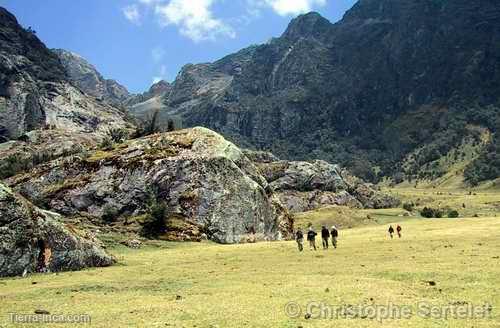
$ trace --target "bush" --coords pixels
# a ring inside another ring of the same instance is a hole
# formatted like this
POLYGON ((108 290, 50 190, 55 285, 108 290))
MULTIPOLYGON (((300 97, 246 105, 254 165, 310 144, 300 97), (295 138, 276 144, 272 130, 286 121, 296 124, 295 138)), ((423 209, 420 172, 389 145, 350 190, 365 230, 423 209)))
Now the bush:
POLYGON ((430 208, 428 207, 424 207, 420 212, 421 216, 427 218, 442 218, 443 216, 443 211, 439 209, 430 208))
POLYGON ((143 234, 148 237, 156 237, 161 234, 166 232, 166 225, 165 220, 167 216, 167 208, 166 204, 162 202, 160 203, 153 201, 149 208, 149 212, 147 220, 143 228, 143 234))
POLYGON ((128 137, 128 133, 126 130, 117 128, 115 129, 111 129, 109 133, 111 140, 115 143, 123 143, 128 137))
POLYGON ((102 217, 103 221, 107 223, 111 223, 116 222, 116 218, 120 215, 119 214, 118 210, 114 207, 110 205, 106 204, 104 208, 102 217))
POLYGON ((100 150, 109 151, 113 149, 114 145, 112 138, 108 136, 106 136, 101 142, 99 145, 99 148, 100 150))
POLYGON ((412 203, 404 203, 403 205, 403 209, 404 209, 409 212, 413 212, 414 208, 415 205, 412 203))
POLYGON ((448 218, 458 218, 459 216, 459 212, 455 210, 451 210, 448 214, 448 218))

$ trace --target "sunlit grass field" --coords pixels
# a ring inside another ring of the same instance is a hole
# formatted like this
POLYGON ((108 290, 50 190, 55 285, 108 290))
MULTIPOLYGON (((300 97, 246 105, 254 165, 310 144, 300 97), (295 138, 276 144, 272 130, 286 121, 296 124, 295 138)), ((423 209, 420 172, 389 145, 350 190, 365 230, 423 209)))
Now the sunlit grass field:
MULTIPOLYGON (((9 320, 9 312, 29 314, 41 309, 54 314, 90 314, 92 327, 388 327, 500 327, 500 217, 458 219, 410 219, 403 222, 403 238, 391 240, 386 233, 386 225, 374 225, 341 231, 338 249, 298 252, 294 242, 275 242, 226 246, 209 243, 152 243, 138 250, 115 246, 109 250, 118 257, 118 265, 108 268, 0 280, 0 327, 16 327, 9 320), (311 318, 306 319, 306 305, 311 302, 321 302, 333 306, 352 307, 391 304, 410 307, 414 312, 410 318, 398 320, 380 320, 362 315, 336 319, 318 319, 319 309, 311 308, 311 318), (424 318, 416 315, 418 302, 439 306, 465 305, 476 306, 491 304, 490 319, 454 319, 424 318), (301 307, 292 307, 294 317, 286 316, 285 305, 293 301, 301 307)), ((45 327, 72 327, 76 324, 52 324, 45 327)))

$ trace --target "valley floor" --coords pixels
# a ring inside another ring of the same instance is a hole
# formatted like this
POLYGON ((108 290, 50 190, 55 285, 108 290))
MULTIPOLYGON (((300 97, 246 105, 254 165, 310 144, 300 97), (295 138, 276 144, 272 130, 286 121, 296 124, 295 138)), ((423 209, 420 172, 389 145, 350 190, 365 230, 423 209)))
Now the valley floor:
POLYGON ((33 314, 35 310, 42 309, 54 314, 87 314, 91 316, 91 324, 52 324, 53 327, 78 326, 109 327, 378 327, 383 325, 373 315, 373 305, 409 308, 410 314, 404 319, 382 321, 384 327, 500 327, 500 218, 437 219, 413 219, 403 222, 403 239, 388 239, 385 226, 369 226, 341 231, 338 249, 297 252, 295 242, 277 242, 226 246, 209 243, 173 243, 159 242, 134 250, 118 246, 109 250, 118 257, 119 264, 108 268, 0 280, 0 327, 14 327, 9 313, 33 314), (435 312, 429 319, 422 316, 429 313, 430 306, 461 311, 477 307, 488 314, 488 319, 441 319, 435 312), (328 306, 349 308, 349 318, 315 318, 320 312, 320 303, 324 304, 324 314, 328 315, 328 306), (307 304, 312 304, 310 318, 306 320, 307 304))

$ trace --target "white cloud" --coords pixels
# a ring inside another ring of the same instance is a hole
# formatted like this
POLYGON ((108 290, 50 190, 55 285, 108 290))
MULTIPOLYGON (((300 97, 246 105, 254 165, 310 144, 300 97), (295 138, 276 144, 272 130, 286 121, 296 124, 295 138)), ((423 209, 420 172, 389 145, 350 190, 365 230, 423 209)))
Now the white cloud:
POLYGON ((165 55, 165 50, 161 47, 156 47, 152 49, 151 54, 152 57, 154 62, 156 63, 161 62, 165 55))
POLYGON ((276 13, 282 16, 295 15, 306 13, 312 11, 314 7, 319 6, 324 6, 327 0, 247 0, 250 6, 254 8, 261 7, 269 7, 273 9, 276 13))
POLYGON ((133 24, 140 25, 141 21, 141 15, 139 11, 139 9, 137 5, 130 5, 123 8, 122 7, 122 11, 126 19, 133 23, 133 24))
MULTIPOLYGON (((216 0, 172 0, 167 4, 157 4, 155 11, 159 18, 162 26, 174 25, 179 27, 181 34, 197 42, 205 40, 213 40, 220 36, 235 38, 235 31, 229 26, 225 24, 222 20, 215 18, 212 11, 212 7, 216 0)), ((153 0, 144 0, 148 2, 153 0)))
POLYGON ((150 5, 156 3, 162 2, 164 0, 139 0, 139 2, 146 5, 150 5))

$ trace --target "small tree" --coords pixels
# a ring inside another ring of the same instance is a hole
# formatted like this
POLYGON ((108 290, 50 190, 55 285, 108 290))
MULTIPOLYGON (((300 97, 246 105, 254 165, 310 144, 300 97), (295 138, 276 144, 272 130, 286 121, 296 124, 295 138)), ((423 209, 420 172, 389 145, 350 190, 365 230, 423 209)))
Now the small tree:
POLYGON ((154 199, 149 207, 149 211, 148 218, 143 228, 143 232, 145 236, 152 237, 156 237, 166 232, 166 222, 165 222, 168 212, 167 205, 163 202, 159 202, 154 199))
POLYGON ((175 125, 173 120, 171 119, 169 119, 167 123, 167 132, 170 132, 175 130, 175 125))

